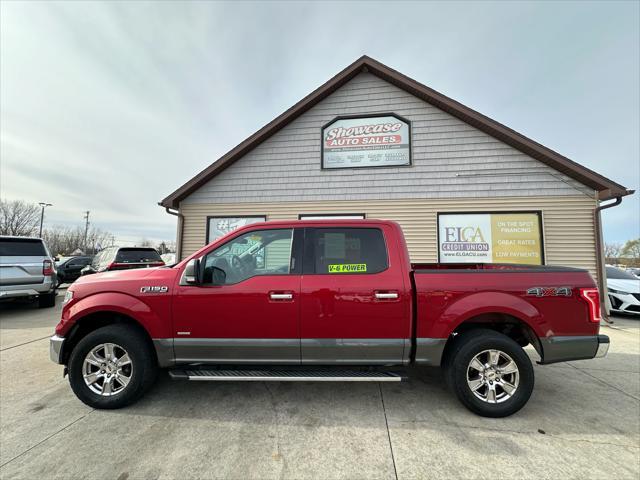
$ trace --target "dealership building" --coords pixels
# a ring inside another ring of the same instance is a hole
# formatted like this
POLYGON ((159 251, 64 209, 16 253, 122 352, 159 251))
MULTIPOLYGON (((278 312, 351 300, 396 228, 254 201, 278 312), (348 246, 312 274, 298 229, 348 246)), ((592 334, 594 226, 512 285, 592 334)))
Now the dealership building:
POLYGON ((404 230, 412 262, 481 262, 562 265, 586 268, 598 279, 603 267, 600 210, 617 204, 632 191, 434 90, 370 58, 362 57, 213 163, 159 203, 178 218, 178 254, 181 259, 238 226, 266 220, 322 218, 327 217, 391 219, 400 223, 404 230))

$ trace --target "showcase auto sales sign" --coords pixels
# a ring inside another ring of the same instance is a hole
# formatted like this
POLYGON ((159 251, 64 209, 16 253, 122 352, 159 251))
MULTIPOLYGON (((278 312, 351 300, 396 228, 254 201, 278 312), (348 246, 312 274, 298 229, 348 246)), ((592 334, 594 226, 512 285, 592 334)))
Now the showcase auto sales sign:
POLYGON ((348 118, 339 118, 329 124, 322 129, 322 167, 326 169, 408 165, 410 164, 410 130, 409 123, 393 115, 383 116, 348 118))

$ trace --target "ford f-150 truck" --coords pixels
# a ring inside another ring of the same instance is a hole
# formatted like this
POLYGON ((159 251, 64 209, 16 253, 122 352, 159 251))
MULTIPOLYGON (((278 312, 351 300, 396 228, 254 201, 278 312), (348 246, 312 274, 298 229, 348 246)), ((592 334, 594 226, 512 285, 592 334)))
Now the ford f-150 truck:
POLYGON ((447 383, 465 407, 482 416, 503 417, 518 411, 529 400, 534 384, 534 369, 524 346, 532 345, 543 364, 605 356, 610 339, 599 334, 600 312, 599 293, 588 271, 566 267, 484 264, 411 264, 401 227, 394 222, 373 220, 269 221, 242 227, 209 244, 175 266, 101 273, 81 278, 67 289, 61 319, 50 342, 51 360, 64 365, 73 391, 85 403, 96 408, 118 408, 134 402, 151 386, 159 368, 168 369, 172 378, 199 381, 401 381, 408 365, 442 366, 447 383))

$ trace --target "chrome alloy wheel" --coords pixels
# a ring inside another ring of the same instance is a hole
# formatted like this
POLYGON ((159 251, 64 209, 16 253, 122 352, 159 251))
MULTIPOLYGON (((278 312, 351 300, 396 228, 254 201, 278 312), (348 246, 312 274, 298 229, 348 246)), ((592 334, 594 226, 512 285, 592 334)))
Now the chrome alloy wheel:
POLYGON ((131 379, 133 371, 133 366, 127 351, 117 344, 111 343, 104 343, 96 346, 88 353, 84 360, 83 365, 82 372, 85 383, 90 390, 95 393, 102 396, 111 396, 122 392, 127 386, 131 379))
POLYGON ((517 390, 519 382, 519 371, 517 365, 511 357, 502 351, 493 349, 489 350, 485 350, 477 354, 470 362, 467 369, 467 383, 472 392, 476 397, 485 402, 494 404, 503 402, 511 398, 517 390))

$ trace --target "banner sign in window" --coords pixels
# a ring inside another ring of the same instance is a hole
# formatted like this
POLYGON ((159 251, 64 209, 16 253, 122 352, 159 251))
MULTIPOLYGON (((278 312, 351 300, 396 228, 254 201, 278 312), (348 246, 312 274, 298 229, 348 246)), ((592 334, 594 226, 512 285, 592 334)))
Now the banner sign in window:
POLYGON ((495 213, 444 213, 438 215, 439 263, 506 263, 540 265, 544 264, 540 212, 497 212, 495 213))
POLYGON ((214 217, 212 216, 207 218, 207 243, 213 242, 215 240, 240 227, 254 223, 267 221, 265 216, 229 217, 214 217))
POLYGON ((389 114, 384 116, 371 116, 339 118, 322 128, 322 169, 342 168, 375 167, 409 165, 411 161, 410 154, 410 127, 408 122, 394 115, 389 114))
POLYGON ((329 264, 328 267, 328 273, 366 273, 367 269, 367 264, 329 264))

